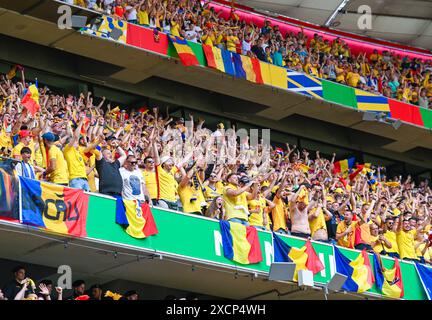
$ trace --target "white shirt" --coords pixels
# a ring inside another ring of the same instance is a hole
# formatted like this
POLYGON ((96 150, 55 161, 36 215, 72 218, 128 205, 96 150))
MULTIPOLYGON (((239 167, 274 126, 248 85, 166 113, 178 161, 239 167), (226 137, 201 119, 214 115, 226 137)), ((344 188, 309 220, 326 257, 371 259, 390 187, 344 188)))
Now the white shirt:
POLYGON ((143 189, 143 185, 145 185, 144 179, 142 173, 139 169, 133 170, 135 171, 130 171, 122 167, 119 171, 121 175, 123 180, 123 184, 122 197, 127 200, 139 200, 144 201, 145 199, 143 189))
POLYGON ((196 31, 192 30, 189 30, 185 32, 186 39, 188 40, 196 43, 198 39, 198 33, 196 31))
POLYGON ((23 162, 18 162, 15 167, 16 170, 18 175, 23 177, 28 178, 35 179, 35 172, 33 166, 27 163, 27 164, 23 162))
POLYGON ((125 7, 126 11, 126 17, 128 21, 135 20, 137 20, 137 10, 133 7, 129 5, 125 7))
POLYGON ((245 55, 247 54, 247 52, 251 51, 251 42, 246 42, 248 41, 244 40, 242 42, 242 54, 245 55))

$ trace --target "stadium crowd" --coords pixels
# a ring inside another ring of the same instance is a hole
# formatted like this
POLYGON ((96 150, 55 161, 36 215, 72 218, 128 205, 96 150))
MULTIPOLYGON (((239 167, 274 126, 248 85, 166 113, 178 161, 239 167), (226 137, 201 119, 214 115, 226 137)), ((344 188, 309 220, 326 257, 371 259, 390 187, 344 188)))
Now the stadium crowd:
MULTIPOLYGON (((88 300, 140 300, 139 293, 135 290, 129 290, 121 294, 108 290, 104 290, 102 285, 95 284, 88 287, 84 280, 77 280, 72 283, 72 290, 71 294, 64 296, 64 292, 62 288, 54 285, 53 281, 46 279, 39 281, 37 286, 34 280, 30 278, 26 267, 20 265, 14 267, 12 271, 12 279, 4 285, 0 291, 0 301, 3 300, 79 300, 83 301, 88 300)), ((179 297, 172 295, 165 296, 165 300, 198 300, 197 295, 190 293, 185 296, 179 297)))
POLYGON ((105 97, 97 105, 90 94, 61 96, 49 91, 47 87, 39 88, 40 109, 34 116, 20 104, 29 83, 25 82, 24 71, 21 67, 21 79, 8 79, 8 75, 0 77, 1 122, 0 149, 2 156, 17 159, 16 170, 19 175, 130 200, 146 201, 155 206, 253 226, 257 228, 337 244, 350 248, 364 249, 391 256, 431 263, 431 224, 432 192, 427 180, 417 185, 410 176, 387 177, 385 169, 368 164, 358 164, 349 170, 342 170, 341 161, 335 162, 336 153, 330 160, 322 157, 318 151, 313 155, 292 145, 286 144, 286 148, 274 148, 263 142, 244 136, 238 139, 235 128, 225 128, 221 122, 213 132, 204 126, 205 120, 196 121, 191 114, 189 121, 171 118, 167 109, 163 116, 158 108, 125 111, 105 104, 105 97))
POLYGON ((214 46, 260 59, 267 62, 368 91, 427 108, 432 107, 432 60, 423 61, 417 58, 402 57, 387 51, 380 52, 376 50, 368 56, 364 53, 353 54, 348 44, 338 37, 331 41, 317 34, 310 39, 301 31, 296 34, 292 32, 283 34, 277 25, 273 25, 267 19, 262 27, 241 20, 233 7, 228 21, 206 3, 196 0, 168 0, 164 1, 146 0, 62 0, 68 3, 77 5, 101 12, 129 22, 145 26, 192 41, 214 46))

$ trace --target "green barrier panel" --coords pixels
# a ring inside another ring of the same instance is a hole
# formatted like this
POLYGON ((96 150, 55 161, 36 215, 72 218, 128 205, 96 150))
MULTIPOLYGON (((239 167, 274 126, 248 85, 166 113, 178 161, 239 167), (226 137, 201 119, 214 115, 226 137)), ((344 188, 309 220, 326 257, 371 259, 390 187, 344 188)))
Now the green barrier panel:
MULTIPOLYGON (((152 208, 152 211, 159 233, 146 239, 135 239, 126 234, 122 227, 115 223, 115 200, 91 195, 87 220, 87 231, 88 237, 140 248, 159 251, 182 256, 188 258, 199 259, 207 263, 221 264, 229 267, 235 266, 259 272, 268 272, 272 261, 272 240, 271 233, 258 231, 263 258, 261 263, 249 265, 242 265, 227 259, 223 256, 222 241, 218 222, 214 220, 152 208)), ((405 293, 404 299, 415 300, 425 300, 426 296, 413 264, 400 261, 405 293)), ((314 276, 315 282, 323 284, 329 282, 336 269, 334 264, 333 249, 331 245, 317 242, 313 242, 313 247, 326 268, 314 276)), ((298 248, 302 247, 306 241, 301 239, 285 236, 280 236, 288 245, 298 248)), ((341 248, 341 252, 352 260, 358 257, 359 251, 341 248)), ((393 267, 393 259, 382 257, 383 263, 385 267, 389 268, 393 267)), ((375 286, 368 291, 380 295, 375 286)), ((373 266, 373 258, 370 254, 371 265, 373 266)))
POLYGON ((357 102, 354 88, 339 84, 339 83, 323 80, 322 79, 323 97, 325 100, 356 109, 357 109, 357 102))
POLYGON ((432 110, 426 109, 419 107, 419 108, 423 122, 425 128, 432 129, 432 110))

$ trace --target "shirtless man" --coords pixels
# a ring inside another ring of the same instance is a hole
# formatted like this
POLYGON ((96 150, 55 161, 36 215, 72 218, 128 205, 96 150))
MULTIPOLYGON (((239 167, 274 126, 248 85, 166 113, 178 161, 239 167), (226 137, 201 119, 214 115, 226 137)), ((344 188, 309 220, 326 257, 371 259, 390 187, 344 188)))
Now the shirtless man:
POLYGON ((308 212, 310 208, 313 204, 313 202, 309 203, 307 206, 305 202, 305 197, 299 198, 299 196, 303 189, 307 189, 303 184, 295 194, 290 197, 289 202, 290 210, 292 225, 291 231, 291 235, 304 238, 309 238, 311 234, 308 218, 308 212))

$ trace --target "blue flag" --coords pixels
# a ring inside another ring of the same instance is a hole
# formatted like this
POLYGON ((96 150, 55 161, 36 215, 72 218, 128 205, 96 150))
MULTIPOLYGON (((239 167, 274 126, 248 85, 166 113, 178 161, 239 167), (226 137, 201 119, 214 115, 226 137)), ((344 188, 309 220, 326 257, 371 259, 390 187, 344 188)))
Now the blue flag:
POLYGON ((432 268, 427 267, 417 262, 415 264, 417 272, 422 284, 426 294, 428 298, 428 300, 432 300, 432 268))

